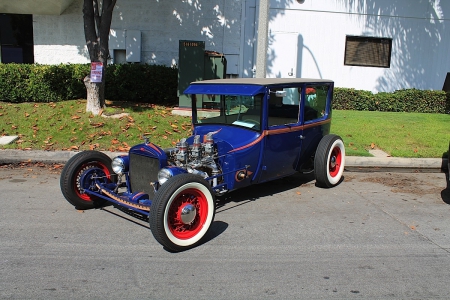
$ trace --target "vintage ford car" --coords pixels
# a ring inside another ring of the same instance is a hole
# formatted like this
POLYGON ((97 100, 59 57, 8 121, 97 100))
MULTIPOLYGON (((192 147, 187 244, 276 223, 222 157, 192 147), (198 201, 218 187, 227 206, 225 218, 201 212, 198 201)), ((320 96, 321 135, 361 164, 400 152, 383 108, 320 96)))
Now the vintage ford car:
POLYGON ((173 148, 163 149, 147 140, 132 147, 127 155, 118 156, 111 160, 106 154, 95 151, 80 152, 67 162, 61 174, 61 190, 66 200, 79 209, 88 209, 98 207, 108 201, 148 217, 151 231, 157 241, 170 251, 182 251, 199 244, 212 224, 215 213, 215 197, 237 189, 291 175, 297 172, 314 173, 317 186, 327 188, 335 186, 340 182, 344 168, 345 150, 342 139, 338 136, 330 134, 331 108, 333 93, 333 81, 318 79, 253 79, 223 79, 194 82, 185 91, 192 99, 193 135, 182 140, 173 148), (197 103, 207 100, 216 107, 207 114, 197 109, 197 103))

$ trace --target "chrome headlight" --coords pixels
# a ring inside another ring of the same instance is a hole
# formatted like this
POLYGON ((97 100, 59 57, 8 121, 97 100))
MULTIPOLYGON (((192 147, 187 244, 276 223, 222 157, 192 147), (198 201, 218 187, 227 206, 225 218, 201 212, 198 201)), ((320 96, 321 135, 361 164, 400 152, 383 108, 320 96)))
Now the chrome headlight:
POLYGON ((125 163, 123 158, 119 157, 115 157, 112 161, 112 162, 111 166, 113 171, 117 174, 119 174, 119 175, 123 173, 125 169, 125 163))
POLYGON ((164 184, 167 180, 173 176, 172 172, 171 172, 167 169, 166 168, 162 168, 158 173, 158 181, 160 185, 164 184))

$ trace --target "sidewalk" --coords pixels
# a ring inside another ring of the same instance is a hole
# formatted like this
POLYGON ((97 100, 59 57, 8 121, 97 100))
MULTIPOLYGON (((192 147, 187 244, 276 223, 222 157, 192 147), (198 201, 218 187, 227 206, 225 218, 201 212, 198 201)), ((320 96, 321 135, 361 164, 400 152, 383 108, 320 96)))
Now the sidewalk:
MULTIPOLYGON (((447 159, 437 158, 406 158, 384 157, 366 157, 346 156, 345 169, 351 171, 366 171, 370 172, 379 171, 394 171, 394 170, 406 172, 440 172, 447 168, 447 159)), ((32 150, 26 151, 5 149, 7 150, 0 150, 0 163, 14 163, 28 161, 34 162, 55 163, 65 163, 78 152, 72 151, 48 151, 32 150)), ((119 152, 103 152, 109 156, 112 157, 127 153, 119 152)))

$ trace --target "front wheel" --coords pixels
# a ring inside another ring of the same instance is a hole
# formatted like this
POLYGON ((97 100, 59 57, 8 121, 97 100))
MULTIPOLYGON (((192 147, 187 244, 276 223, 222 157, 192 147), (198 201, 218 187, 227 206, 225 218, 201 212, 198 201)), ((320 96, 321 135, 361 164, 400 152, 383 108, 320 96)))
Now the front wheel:
POLYGON ((63 168, 60 179, 60 185, 62 193, 68 202, 75 206, 78 209, 84 210, 102 206, 106 201, 102 199, 86 193, 86 190, 95 190, 97 189, 95 185, 96 181, 103 183, 107 183, 112 181, 111 176, 113 172, 111 166, 111 158, 102 152, 94 151, 83 151, 70 158, 63 168))
POLYGON ((344 170, 345 162, 345 148, 342 139, 336 135, 331 134, 323 137, 318 145, 314 161, 314 168, 317 186, 328 188, 335 186, 340 182, 344 170))
POLYGON ((191 174, 181 174, 173 177, 163 184, 157 192, 151 206, 149 220, 151 231, 156 240, 167 249, 178 252, 191 248, 198 244, 208 231, 213 221, 215 212, 215 197, 212 190, 207 181, 197 175, 191 174))

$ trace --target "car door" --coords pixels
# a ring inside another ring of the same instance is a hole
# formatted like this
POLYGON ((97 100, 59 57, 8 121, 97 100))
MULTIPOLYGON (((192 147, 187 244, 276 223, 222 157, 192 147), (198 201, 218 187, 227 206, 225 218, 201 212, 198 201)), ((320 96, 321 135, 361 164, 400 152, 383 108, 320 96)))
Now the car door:
POLYGON ((285 93, 283 97, 277 95, 277 90, 270 90, 266 108, 267 116, 266 130, 262 133, 265 135, 264 139, 261 166, 260 170, 261 172, 259 181, 262 182, 289 175, 296 172, 296 168, 302 143, 302 134, 303 130, 299 122, 299 111, 300 95, 298 87, 288 88, 278 89, 278 91, 285 93))
POLYGON ((332 89, 329 84, 311 84, 305 86, 301 103, 301 124, 303 129, 302 138, 302 144, 297 170, 304 172, 313 171, 314 155, 318 145, 323 136, 329 133, 330 129, 331 114, 330 113, 331 110, 329 98, 331 97, 332 89))

